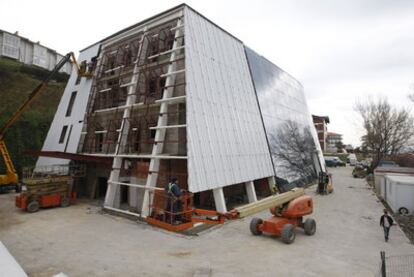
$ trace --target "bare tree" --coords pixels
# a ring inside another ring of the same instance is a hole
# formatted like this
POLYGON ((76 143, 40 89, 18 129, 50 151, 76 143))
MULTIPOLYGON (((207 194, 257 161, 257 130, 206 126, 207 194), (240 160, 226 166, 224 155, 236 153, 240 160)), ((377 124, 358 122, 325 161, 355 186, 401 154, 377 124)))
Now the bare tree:
POLYGON ((386 99, 380 99, 376 101, 371 100, 364 103, 358 103, 355 108, 362 118, 363 126, 365 133, 362 137, 363 147, 366 147, 374 156, 372 168, 375 168, 380 160, 387 156, 396 154, 409 144, 410 140, 414 137, 414 121, 408 110, 403 108, 399 109, 392 107, 386 99))
POLYGON ((271 150, 271 154, 277 163, 279 168, 286 174, 285 178, 294 178, 307 179, 311 177, 316 177, 316 173, 313 161, 313 156, 315 152, 315 146, 313 138, 308 127, 304 128, 299 128, 298 124, 292 121, 288 121, 279 127, 276 132, 269 136, 269 142, 271 150))

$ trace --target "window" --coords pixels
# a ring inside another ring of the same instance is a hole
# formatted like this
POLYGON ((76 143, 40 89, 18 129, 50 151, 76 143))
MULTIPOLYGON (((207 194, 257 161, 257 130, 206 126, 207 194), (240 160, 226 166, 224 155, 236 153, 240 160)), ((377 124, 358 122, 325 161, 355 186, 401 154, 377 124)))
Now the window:
POLYGON ((98 152, 102 152, 103 148, 103 146, 104 134, 102 133, 98 133, 96 134, 95 135, 95 151, 98 152))
POLYGON ((65 139, 66 134, 68 126, 66 125, 64 126, 63 126, 59 140, 59 144, 63 143, 65 139))
POLYGON ((66 113, 66 117, 72 116, 71 115, 71 114, 75 100, 77 93, 77 91, 73 91, 75 92, 72 92, 69 102, 66 113))

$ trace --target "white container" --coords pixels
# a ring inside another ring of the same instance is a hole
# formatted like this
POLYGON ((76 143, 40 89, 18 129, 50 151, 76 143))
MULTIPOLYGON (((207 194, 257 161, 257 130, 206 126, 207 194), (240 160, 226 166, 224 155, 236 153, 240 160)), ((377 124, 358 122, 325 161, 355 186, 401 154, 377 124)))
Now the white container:
POLYGON ((414 176, 408 176, 394 175, 386 174, 383 182, 382 194, 384 199, 395 213, 399 212, 400 213, 414 213, 414 176))

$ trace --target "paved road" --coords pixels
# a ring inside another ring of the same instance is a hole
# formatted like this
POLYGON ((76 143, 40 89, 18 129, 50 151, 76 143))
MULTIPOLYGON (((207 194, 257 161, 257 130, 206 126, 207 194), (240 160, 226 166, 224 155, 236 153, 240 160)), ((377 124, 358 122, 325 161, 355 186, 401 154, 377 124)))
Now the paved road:
MULTIPOLYGON (((230 276, 373 276, 377 270, 379 261, 379 252, 384 249, 388 255, 414 253, 413 246, 398 227, 392 227, 389 243, 385 243, 378 221, 383 207, 363 180, 351 178, 351 168, 332 169, 335 185, 335 192, 327 196, 314 195, 314 187, 307 191, 315 199, 315 212, 312 216, 317 220, 317 233, 310 238, 298 230, 295 244, 285 245, 280 240, 267 236, 255 237, 250 234, 248 226, 250 218, 230 222, 206 232, 197 237, 187 237, 163 231, 144 224, 138 224, 129 220, 101 213, 99 208, 85 202, 69 208, 60 208, 44 210, 35 214, 23 213, 13 208, 13 194, 0 195, 0 239, 7 247, 30 276, 50 276, 59 272, 63 272, 71 276, 230 276)), ((260 215, 264 217, 269 215, 267 211, 260 215)))

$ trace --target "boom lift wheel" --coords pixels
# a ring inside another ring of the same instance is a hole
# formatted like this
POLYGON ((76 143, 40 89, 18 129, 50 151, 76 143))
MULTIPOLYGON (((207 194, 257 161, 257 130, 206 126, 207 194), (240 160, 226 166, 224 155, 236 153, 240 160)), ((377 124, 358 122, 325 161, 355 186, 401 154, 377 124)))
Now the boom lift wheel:
POLYGON ((258 228, 261 223, 262 225, 263 221, 261 218, 256 218, 256 217, 252 219, 250 223, 250 230, 252 234, 257 236, 262 234, 262 231, 258 228))
POLYGON ((36 200, 32 200, 27 206, 27 210, 29 213, 33 213, 38 211, 40 207, 40 205, 38 201, 36 200))
POLYGON ((315 234, 316 230, 316 222, 315 220, 311 218, 307 218, 304 223, 303 226, 305 234, 310 236, 315 234))
POLYGON ((285 224, 283 227, 281 237, 282 241, 286 243, 286 244, 290 244, 294 242, 296 235, 294 229, 296 228, 291 224, 285 224))

